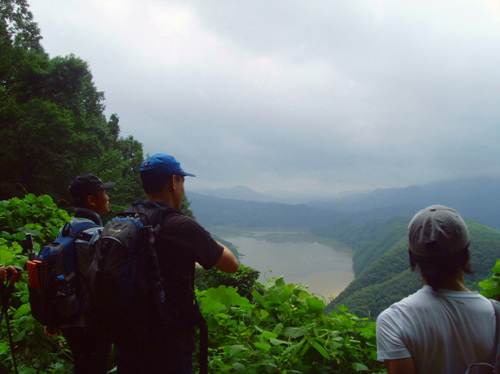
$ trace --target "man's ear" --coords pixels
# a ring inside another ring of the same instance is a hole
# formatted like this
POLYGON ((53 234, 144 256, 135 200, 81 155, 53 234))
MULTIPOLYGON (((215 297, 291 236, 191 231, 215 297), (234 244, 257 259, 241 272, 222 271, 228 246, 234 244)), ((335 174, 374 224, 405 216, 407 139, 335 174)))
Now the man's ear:
POLYGON ((94 207, 96 205, 95 200, 95 196, 93 195, 87 195, 86 202, 86 206, 89 207, 94 207))
POLYGON ((169 189, 173 190, 174 192, 176 189, 176 182, 175 184, 176 179, 176 175, 173 175, 169 178, 168 183, 169 189))

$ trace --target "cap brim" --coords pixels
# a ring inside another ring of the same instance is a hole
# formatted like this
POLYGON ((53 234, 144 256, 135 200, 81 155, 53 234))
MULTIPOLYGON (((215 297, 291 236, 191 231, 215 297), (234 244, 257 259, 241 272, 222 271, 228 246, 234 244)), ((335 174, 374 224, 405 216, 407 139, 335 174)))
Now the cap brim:
POLYGON ((101 189, 107 190, 110 189, 114 188, 116 185, 116 183, 103 183, 103 185, 101 189))
POLYGON ((184 172, 181 174, 185 176, 196 177, 195 175, 190 173, 184 172))

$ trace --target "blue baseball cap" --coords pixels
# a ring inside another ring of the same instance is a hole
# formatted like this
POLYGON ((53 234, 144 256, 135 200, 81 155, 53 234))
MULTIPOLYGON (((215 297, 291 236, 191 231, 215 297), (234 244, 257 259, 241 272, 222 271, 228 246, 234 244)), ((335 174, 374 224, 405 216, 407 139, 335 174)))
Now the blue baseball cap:
POLYGON ((179 162, 172 156, 164 153, 159 153, 152 156, 147 159, 141 164, 140 171, 141 177, 146 177, 159 178, 174 175, 179 175, 195 177, 195 175, 190 173, 185 172, 181 167, 179 162))

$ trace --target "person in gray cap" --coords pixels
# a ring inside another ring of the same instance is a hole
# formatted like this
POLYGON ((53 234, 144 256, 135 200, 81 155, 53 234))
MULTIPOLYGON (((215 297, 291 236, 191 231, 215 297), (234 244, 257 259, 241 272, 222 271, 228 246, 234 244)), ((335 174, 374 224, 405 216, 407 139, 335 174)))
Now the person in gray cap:
POLYGON ((380 314, 377 320, 377 350, 378 360, 385 362, 388 374, 464 373, 472 366, 470 373, 476 373, 472 369, 484 369, 496 354, 494 350, 495 328, 495 305, 477 292, 473 292, 466 287, 464 280, 464 273, 469 274, 473 272, 469 264, 469 232, 465 222, 456 210, 440 205, 432 205, 418 212, 411 221, 408 228, 410 266, 412 270, 419 269, 423 282, 423 287, 417 292, 394 304, 380 314))
MULTIPOLYGON (((78 288, 83 295, 88 295, 87 273, 93 257, 93 251, 91 251, 91 245, 98 237, 103 225, 101 217, 109 212, 109 198, 106 191, 116 186, 116 183, 104 183, 97 176, 88 173, 77 176, 70 184, 69 191, 74 200, 75 212, 74 218, 70 221, 70 225, 75 225, 84 222, 90 222, 92 226, 82 231, 76 238, 74 243, 76 271, 78 278, 78 288)), ((107 373, 108 360, 111 350, 111 345, 104 337, 95 335, 91 336, 87 334, 85 322, 85 314, 84 313, 73 323, 62 326, 45 326, 44 331, 47 336, 51 337, 61 331, 67 342, 72 352, 75 374, 96 374, 107 373)))
MULTIPOLYGON (((134 339, 132 331, 127 341, 116 342, 117 373, 122 374, 146 373, 151 374, 192 374, 192 356, 195 349, 195 319, 200 310, 192 312, 195 304, 194 284, 195 266, 196 262, 206 269, 215 267, 224 272, 233 273, 238 270, 239 264, 232 252, 225 246, 215 241, 207 231, 193 219, 180 213, 181 203, 185 192, 184 181, 186 176, 194 177, 194 175, 183 170, 180 164, 173 156, 161 152, 150 157, 143 162, 140 168, 140 175, 143 187, 147 195, 147 200, 133 203, 127 211, 143 211, 148 217, 153 227, 160 227, 159 235, 155 242, 155 248, 164 285, 166 298, 175 301, 171 311, 172 325, 159 339, 149 340, 146 344, 138 343, 141 339, 134 339)), ((142 329, 139 333, 146 334, 142 329)))

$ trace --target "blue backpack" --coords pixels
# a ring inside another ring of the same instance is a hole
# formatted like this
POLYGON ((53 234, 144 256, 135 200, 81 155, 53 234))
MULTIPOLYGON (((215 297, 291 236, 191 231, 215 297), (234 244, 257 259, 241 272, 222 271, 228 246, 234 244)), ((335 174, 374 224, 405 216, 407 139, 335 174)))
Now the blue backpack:
POLYGON ((74 322, 82 315, 86 303, 85 298, 78 288, 78 275, 75 269, 75 241, 85 229, 98 226, 90 221, 74 224, 66 223, 61 230, 57 238, 51 243, 41 248, 37 256, 33 251, 29 256, 30 260, 27 263, 29 299, 33 317, 44 325, 57 327, 74 322))

